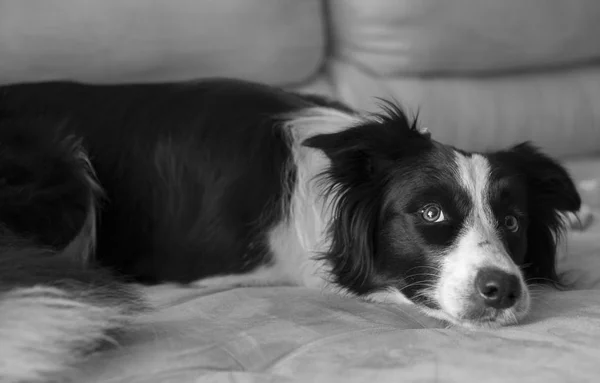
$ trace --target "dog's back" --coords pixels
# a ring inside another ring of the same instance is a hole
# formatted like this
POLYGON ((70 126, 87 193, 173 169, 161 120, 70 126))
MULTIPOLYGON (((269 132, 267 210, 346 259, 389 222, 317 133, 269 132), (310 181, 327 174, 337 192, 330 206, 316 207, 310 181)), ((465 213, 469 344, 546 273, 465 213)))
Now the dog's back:
POLYGON ((285 166, 290 162, 287 140, 282 129, 275 129, 276 121, 269 121, 264 117, 284 114, 308 104, 303 99, 270 87, 232 80, 209 80, 195 83, 103 86, 87 86, 69 83, 22 84, 1 89, 0 113, 6 116, 43 116, 62 124, 60 135, 72 134, 81 138, 106 195, 105 203, 101 207, 101 224, 98 229, 97 259, 102 264, 145 284, 162 281, 190 282, 208 275, 242 273, 268 261, 267 242, 255 236, 279 218, 275 205, 280 203, 285 166))

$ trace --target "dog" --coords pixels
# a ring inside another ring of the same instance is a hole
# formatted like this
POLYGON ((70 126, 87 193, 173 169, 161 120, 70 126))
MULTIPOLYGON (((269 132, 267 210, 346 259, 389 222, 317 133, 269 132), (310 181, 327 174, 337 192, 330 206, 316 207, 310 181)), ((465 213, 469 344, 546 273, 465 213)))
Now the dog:
POLYGON ((493 327, 515 324, 529 313, 530 301, 529 282, 561 285, 555 267, 556 246, 563 229, 563 214, 579 210, 582 201, 567 170, 528 142, 501 151, 467 152, 436 141, 397 105, 381 101, 381 113, 360 113, 341 103, 319 96, 299 94, 264 85, 232 79, 213 79, 186 83, 89 85, 63 81, 0 86, 0 228, 0 376, 2 381, 44 381, 61 374, 109 337, 127 329, 136 315, 148 309, 135 285, 170 283, 198 286, 299 285, 390 304, 410 304, 436 318, 464 327, 493 327))

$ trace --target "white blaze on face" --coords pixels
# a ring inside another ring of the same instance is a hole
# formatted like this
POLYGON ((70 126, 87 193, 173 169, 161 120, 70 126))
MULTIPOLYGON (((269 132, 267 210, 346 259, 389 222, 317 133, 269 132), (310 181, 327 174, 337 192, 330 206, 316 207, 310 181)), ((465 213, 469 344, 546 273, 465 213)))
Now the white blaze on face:
POLYGON ((461 185, 467 192, 472 202, 472 209, 452 249, 442 258, 440 278, 435 288, 431 293, 431 297, 438 303, 442 311, 454 321, 459 321, 470 311, 474 309, 479 312, 483 312, 485 307, 477 307, 473 297, 477 295, 475 280, 478 271, 485 267, 496 268, 518 277, 522 288, 523 294, 514 306, 499 313, 497 320, 497 324, 507 324, 516 320, 525 315, 529 307, 529 295, 519 268, 512 260, 501 241, 497 223, 490 206, 488 199, 488 187, 490 176, 490 165, 485 157, 477 154, 466 156, 457 152, 455 157, 459 181, 461 185))

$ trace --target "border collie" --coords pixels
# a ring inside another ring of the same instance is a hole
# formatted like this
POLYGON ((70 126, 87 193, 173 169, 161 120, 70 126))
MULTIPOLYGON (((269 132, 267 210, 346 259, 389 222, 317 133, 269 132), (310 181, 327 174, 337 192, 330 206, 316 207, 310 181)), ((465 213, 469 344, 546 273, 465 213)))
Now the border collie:
POLYGON ((61 82, 0 86, 0 381, 43 381, 66 369, 146 308, 130 283, 153 284, 168 282, 201 286, 230 286, 291 284, 329 290, 390 304, 412 303, 430 315, 466 327, 492 327, 517 323, 530 308, 529 281, 559 283, 555 269, 556 242, 562 228, 562 213, 578 211, 581 199, 566 169, 528 143, 497 152, 469 153, 436 141, 392 103, 382 103, 381 114, 363 114, 319 96, 301 95, 242 81, 220 79, 181 84, 89 85, 61 82))

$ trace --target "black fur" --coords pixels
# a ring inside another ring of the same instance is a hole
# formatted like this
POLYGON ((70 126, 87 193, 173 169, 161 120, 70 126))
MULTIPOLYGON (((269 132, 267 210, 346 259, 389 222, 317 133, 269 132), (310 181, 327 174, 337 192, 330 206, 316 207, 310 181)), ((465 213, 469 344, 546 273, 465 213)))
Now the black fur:
POLYGON ((82 138, 108 199, 101 209, 102 222, 98 237, 97 258, 101 264, 144 283, 171 281, 187 283, 209 275, 242 273, 269 262, 270 255, 266 246, 264 232, 282 217, 282 208, 285 203, 281 188, 285 175, 284 168, 290 161, 286 138, 273 117, 311 105, 303 98, 274 89, 242 82, 214 80, 197 83, 114 86, 87 86, 71 83, 30 84, 4 87, 1 113, 7 116, 38 116, 63 122, 65 134, 74 134, 82 138))
POLYGON ((67 245, 81 229, 87 215, 91 198, 95 192, 89 189, 85 166, 77 156, 80 146, 79 141, 73 137, 61 137, 60 133, 48 127, 48 121, 37 118, 10 119, 5 118, 0 121, 0 208, 0 215, 2 224, 23 238, 27 238, 37 245, 58 249, 67 245))

